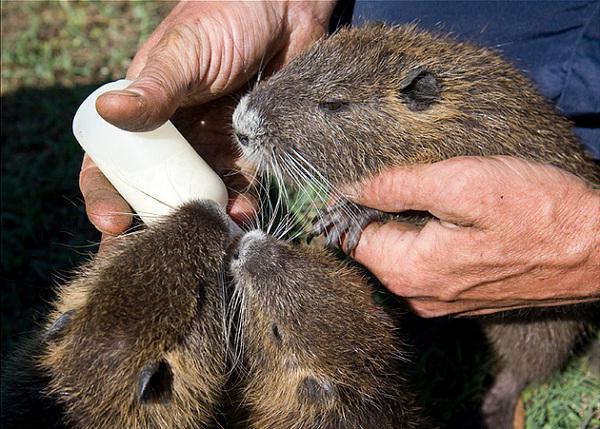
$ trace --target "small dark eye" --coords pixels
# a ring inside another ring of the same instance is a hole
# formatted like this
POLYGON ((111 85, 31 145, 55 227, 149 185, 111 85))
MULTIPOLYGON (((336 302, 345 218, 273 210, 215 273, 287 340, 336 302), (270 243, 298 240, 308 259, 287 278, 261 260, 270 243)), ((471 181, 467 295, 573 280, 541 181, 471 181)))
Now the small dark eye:
POLYGON ((333 101, 323 102, 319 103, 319 108, 324 111, 327 112, 336 112, 341 110, 346 107, 348 103, 342 101, 336 100, 337 101, 333 101))
POLYGON ((273 337, 277 343, 281 343, 282 339, 281 334, 277 325, 273 323, 272 328, 272 333, 273 337))

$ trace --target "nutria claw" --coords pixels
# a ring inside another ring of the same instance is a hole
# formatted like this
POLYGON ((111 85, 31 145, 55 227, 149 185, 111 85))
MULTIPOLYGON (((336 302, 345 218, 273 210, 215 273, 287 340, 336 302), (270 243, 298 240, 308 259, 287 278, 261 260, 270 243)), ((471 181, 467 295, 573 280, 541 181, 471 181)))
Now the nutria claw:
POLYGON ((326 207, 323 211, 319 213, 318 218, 315 222, 311 231, 311 236, 326 234, 326 245, 329 247, 336 247, 341 245, 343 236, 345 236, 345 245, 343 249, 347 254, 351 253, 358 245, 363 229, 372 222, 381 220, 383 213, 374 209, 358 205, 347 200, 338 200, 333 204, 326 207))

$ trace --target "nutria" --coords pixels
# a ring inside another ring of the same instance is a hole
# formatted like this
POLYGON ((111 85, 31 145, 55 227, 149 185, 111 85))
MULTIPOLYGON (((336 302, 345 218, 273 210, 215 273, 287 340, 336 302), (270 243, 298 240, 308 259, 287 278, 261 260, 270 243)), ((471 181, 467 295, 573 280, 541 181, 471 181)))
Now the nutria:
MULTIPOLYGON (((347 251, 356 245, 363 227, 373 219, 390 219, 388 215, 350 203, 339 196, 339 186, 364 180, 391 166, 436 162, 456 156, 508 155, 554 165, 576 174, 593 187, 600 187, 600 174, 596 165, 589 159, 572 133, 569 121, 557 114, 551 105, 539 95, 529 81, 494 52, 420 30, 413 26, 387 27, 383 25, 368 25, 363 27, 342 30, 328 39, 323 39, 269 79, 259 84, 241 100, 233 115, 233 129, 242 155, 291 185, 316 189, 324 200, 339 200, 334 207, 320 212, 319 231, 333 230, 328 239, 332 244, 347 230, 347 251)), ((520 311, 482 319, 499 360, 500 369, 495 383, 484 402, 483 410, 489 427, 499 428, 511 427, 514 405, 525 383, 548 375, 564 364, 578 339, 589 329, 581 306, 557 309, 520 311), (516 353, 514 347, 525 344, 527 348, 516 353)))
MULTIPOLYGON (((34 367, 44 379, 41 389, 52 409, 60 407, 55 413, 67 427, 107 429, 126 428, 201 428, 212 422, 227 377, 225 330, 222 269, 230 242, 230 220, 213 202, 201 201, 187 204, 146 230, 120 238, 110 249, 94 258, 73 281, 60 288, 47 325, 34 348, 34 367)), ((20 418, 37 412, 24 403, 20 418)), ((25 428, 21 421, 7 419, 6 424, 25 428)), ((31 427, 52 427, 46 420, 43 425, 31 427)), ((15 400, 11 407, 18 407, 21 402, 15 400)), ((24 373, 33 366, 26 364, 24 373)))
POLYGON ((401 375, 406 357, 391 316, 374 303, 372 291, 363 275, 325 250, 304 245, 295 246, 258 231, 252 231, 243 236, 230 264, 234 292, 233 303, 237 303, 242 350, 241 359, 244 370, 244 392, 241 404, 248 408, 247 427, 254 429, 326 429, 363 428, 391 429, 428 427, 416 408, 414 399, 401 375))

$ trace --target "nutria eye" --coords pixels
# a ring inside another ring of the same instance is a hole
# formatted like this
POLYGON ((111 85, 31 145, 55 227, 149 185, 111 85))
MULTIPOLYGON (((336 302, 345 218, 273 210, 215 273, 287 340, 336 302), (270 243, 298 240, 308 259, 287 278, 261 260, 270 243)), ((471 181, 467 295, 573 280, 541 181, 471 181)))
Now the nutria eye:
POLYGON ((343 110, 348 104, 348 103, 341 101, 337 100, 335 101, 323 102, 319 103, 319 107, 322 111, 329 112, 337 112, 343 110))
POLYGON ((277 325, 273 323, 272 328, 272 334, 274 339, 277 343, 281 343, 282 341, 282 339, 281 334, 277 325))

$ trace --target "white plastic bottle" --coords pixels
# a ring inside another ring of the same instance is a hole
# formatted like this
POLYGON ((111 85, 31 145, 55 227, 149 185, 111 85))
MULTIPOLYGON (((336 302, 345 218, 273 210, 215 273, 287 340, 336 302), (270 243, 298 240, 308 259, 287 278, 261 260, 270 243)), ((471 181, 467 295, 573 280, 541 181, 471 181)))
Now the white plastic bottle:
POLYGON ((96 110, 96 99, 104 92, 126 88, 131 82, 127 80, 120 80, 103 85, 86 98, 77 111, 73 121, 73 132, 78 142, 99 167, 102 172, 142 219, 148 225, 183 203, 195 199, 210 199, 225 207, 228 199, 226 187, 220 178, 196 152, 169 120, 155 131, 145 132, 132 132, 123 130, 105 121, 96 110))

